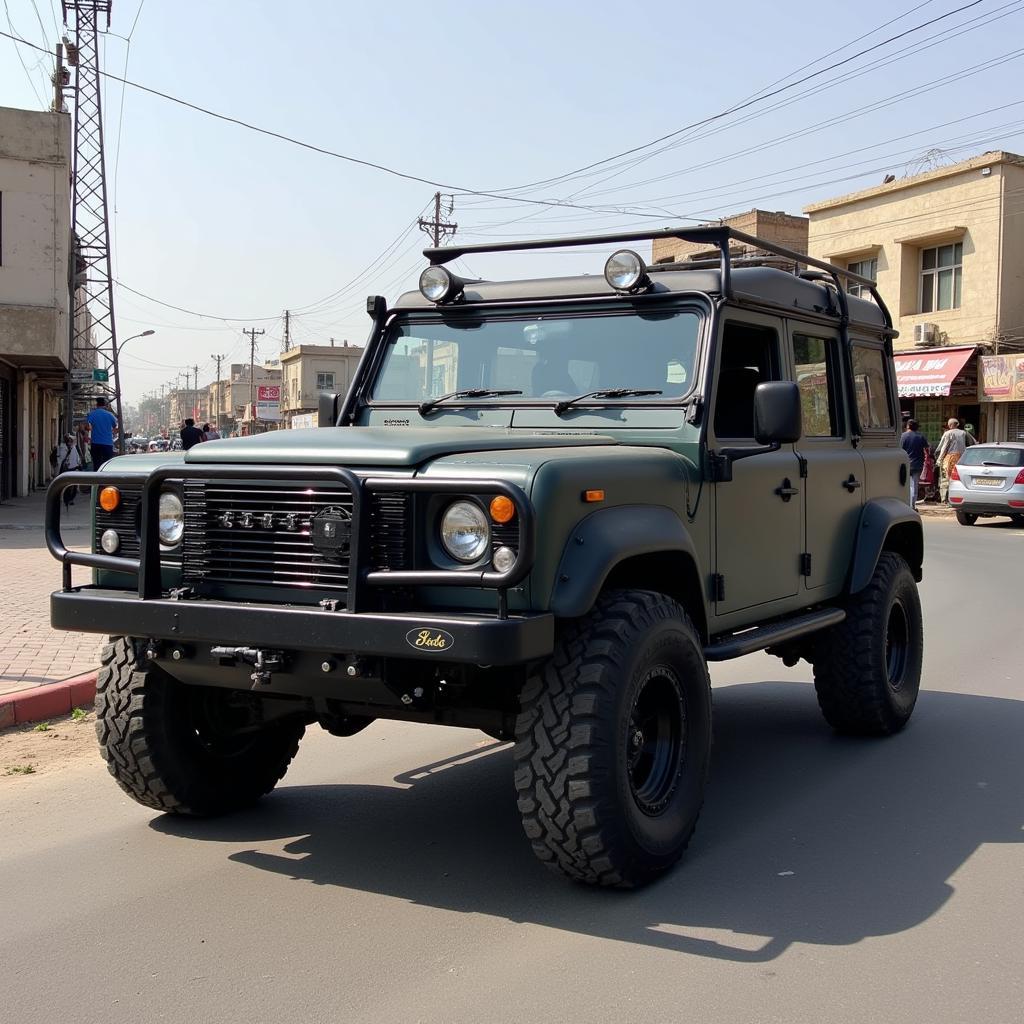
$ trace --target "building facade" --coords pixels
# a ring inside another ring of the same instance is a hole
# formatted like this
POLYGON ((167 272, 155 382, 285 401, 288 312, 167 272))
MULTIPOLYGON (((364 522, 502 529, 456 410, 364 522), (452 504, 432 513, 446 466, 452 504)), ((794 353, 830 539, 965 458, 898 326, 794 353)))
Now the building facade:
POLYGON ((71 124, 67 114, 0 108, 0 500, 44 486, 51 475, 49 453, 59 440, 69 356, 70 224, 71 124))
MULTIPOLYGON (((808 241, 808 218, 778 211, 774 212, 755 209, 747 212, 730 216, 714 223, 730 227, 800 253, 806 253, 808 241)), ((656 239, 652 245, 652 263, 665 263, 718 258, 719 250, 704 243, 692 243, 677 239, 656 239)), ((731 250, 735 258, 758 254, 759 250, 741 243, 731 250)))
POLYGON ((364 349, 345 342, 341 345, 299 345, 281 354, 281 414, 289 426, 295 416, 303 417, 318 411, 319 395, 323 392, 347 393, 364 349))
POLYGON ((1024 300, 1024 158, 1000 150, 809 206, 809 254, 874 279, 901 335, 894 344, 901 406, 919 420, 928 439, 937 440, 945 420, 952 416, 975 426, 981 440, 1024 440, 1024 356, 1024 300))
POLYGON ((245 424, 245 432, 249 432, 248 424, 258 425, 259 420, 254 421, 249 408, 250 401, 259 405, 259 388, 280 386, 282 371, 278 365, 255 365, 250 389, 249 363, 230 364, 229 376, 212 382, 205 391, 206 400, 204 405, 203 419, 215 424, 224 436, 241 433, 245 424))

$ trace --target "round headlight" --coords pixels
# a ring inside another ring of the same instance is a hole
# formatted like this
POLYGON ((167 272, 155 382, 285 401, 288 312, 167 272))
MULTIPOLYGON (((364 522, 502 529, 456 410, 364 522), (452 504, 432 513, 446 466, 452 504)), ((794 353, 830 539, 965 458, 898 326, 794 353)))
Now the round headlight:
POLYGON ((100 540, 100 544, 104 552, 108 554, 115 554, 120 545, 120 538, 117 532, 112 529, 107 529, 102 534, 100 540))
POLYGON ((159 536, 161 544, 168 547, 176 546, 181 540, 184 528, 184 513, 181 499, 174 492, 166 491, 160 494, 159 503, 159 536))
POLYGON ((514 564, 517 556, 514 550, 506 546, 501 546, 494 552, 493 561, 493 568, 498 572, 504 573, 509 571, 514 564))
POLYGON ((432 266, 425 269, 421 274, 419 280, 419 288, 424 297, 433 302, 440 302, 450 297, 455 283, 450 273, 442 267, 432 266))
POLYGON ((631 250, 619 250, 611 255, 605 265, 604 276, 611 287, 618 291, 631 291, 646 283, 647 279, 646 267, 642 258, 635 252, 631 250))
POLYGON ((456 501, 446 510, 442 518, 440 534, 444 549, 454 558, 463 562, 473 562, 482 557, 489 547, 490 541, 490 530, 485 513, 478 505, 469 501, 456 501))

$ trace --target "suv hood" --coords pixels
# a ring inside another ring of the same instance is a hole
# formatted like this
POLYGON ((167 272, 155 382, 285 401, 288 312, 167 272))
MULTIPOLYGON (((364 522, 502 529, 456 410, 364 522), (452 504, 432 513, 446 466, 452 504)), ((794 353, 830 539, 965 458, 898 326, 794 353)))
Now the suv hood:
POLYGON ((362 427, 357 426, 274 431, 249 437, 218 440, 199 444, 188 451, 184 460, 190 464, 223 463, 273 464, 278 462, 354 466, 411 467, 441 456, 474 452, 618 444, 611 436, 567 430, 544 432, 473 427, 401 428, 362 427))

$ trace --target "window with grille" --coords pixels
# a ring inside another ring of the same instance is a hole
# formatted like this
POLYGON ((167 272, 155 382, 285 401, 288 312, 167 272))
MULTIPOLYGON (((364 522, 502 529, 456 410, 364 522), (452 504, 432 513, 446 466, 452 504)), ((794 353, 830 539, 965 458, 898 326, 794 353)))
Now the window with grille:
POLYGON ((924 313, 961 308, 963 242, 958 242, 921 250, 921 290, 920 312, 924 313))
MULTIPOLYGON (((877 257, 848 263, 847 269, 851 272, 867 278, 873 281, 877 280, 877 268, 878 262, 877 257)), ((872 297, 867 287, 855 282, 850 282, 847 289, 850 294, 867 299, 872 297)))
POLYGON ((317 390, 322 392, 325 391, 332 391, 335 386, 335 373, 331 372, 317 372, 317 390))

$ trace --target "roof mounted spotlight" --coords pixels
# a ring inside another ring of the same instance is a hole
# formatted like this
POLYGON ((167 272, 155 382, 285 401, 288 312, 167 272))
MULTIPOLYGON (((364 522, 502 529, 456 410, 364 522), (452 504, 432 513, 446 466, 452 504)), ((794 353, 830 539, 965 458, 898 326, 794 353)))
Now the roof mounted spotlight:
POLYGON ((604 270, 604 276, 609 285, 619 293, 633 293, 646 290, 651 283, 647 271, 645 261, 635 251, 624 249, 615 252, 607 260, 604 270))
POLYGON ((429 266, 421 274, 419 280, 419 289, 422 295, 430 301, 439 304, 449 302, 461 295, 464 287, 464 281, 441 266, 429 266))

